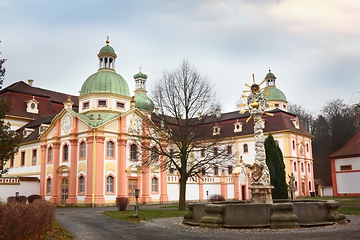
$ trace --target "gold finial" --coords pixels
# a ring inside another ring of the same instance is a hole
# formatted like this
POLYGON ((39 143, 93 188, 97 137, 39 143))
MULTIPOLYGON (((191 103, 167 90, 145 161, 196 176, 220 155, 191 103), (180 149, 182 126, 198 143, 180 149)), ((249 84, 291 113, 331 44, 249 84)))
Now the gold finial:
POLYGON ((106 44, 108 45, 110 43, 109 36, 107 36, 106 39, 106 44))
POLYGON ((139 70, 139 72, 142 73, 142 67, 140 65, 139 70))
POLYGON ((269 74, 271 72, 271 68, 269 66, 269 74))

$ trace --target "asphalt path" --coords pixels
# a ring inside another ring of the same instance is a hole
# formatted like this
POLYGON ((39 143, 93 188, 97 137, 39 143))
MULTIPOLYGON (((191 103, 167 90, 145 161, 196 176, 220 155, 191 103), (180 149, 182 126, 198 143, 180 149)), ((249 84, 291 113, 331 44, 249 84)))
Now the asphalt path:
POLYGON ((108 217, 103 214, 103 211, 116 210, 115 206, 105 208, 58 208, 56 212, 56 221, 74 235, 76 240, 93 240, 142 239, 146 240, 159 239, 170 239, 174 240, 181 239, 227 239, 231 240, 236 239, 308 239, 360 239, 360 216, 347 216, 352 221, 348 224, 323 227, 278 230, 270 229, 211 229, 179 225, 175 227, 165 224, 154 224, 156 225, 142 223, 136 224, 108 217))

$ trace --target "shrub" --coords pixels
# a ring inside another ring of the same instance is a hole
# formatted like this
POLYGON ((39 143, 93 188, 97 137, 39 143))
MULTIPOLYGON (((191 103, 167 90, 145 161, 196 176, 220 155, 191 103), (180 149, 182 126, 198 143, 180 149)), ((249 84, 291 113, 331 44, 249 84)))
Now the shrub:
POLYGON ((7 202, 9 203, 14 202, 25 203, 23 204, 27 203, 27 197, 22 195, 20 196, 19 196, 16 198, 15 196, 11 196, 7 198, 7 202))
POLYGON ((117 197, 116 200, 116 206, 118 207, 119 211, 125 211, 127 206, 129 205, 129 198, 125 197, 117 197))
POLYGON ((225 199, 222 195, 218 194, 212 194, 214 195, 210 195, 209 200, 209 201, 214 202, 221 201, 225 201, 225 199))
POLYGON ((28 199, 27 197, 29 203, 33 203, 34 201, 34 200, 38 199, 42 199, 42 197, 40 195, 34 194, 29 196, 28 195, 28 199))
POLYGON ((8 203, 0 203, 0 239, 35 239, 44 234, 51 229, 54 222, 55 214, 55 206, 49 202, 43 201, 36 201, 31 204, 24 204, 17 202, 10 202, 8 203))

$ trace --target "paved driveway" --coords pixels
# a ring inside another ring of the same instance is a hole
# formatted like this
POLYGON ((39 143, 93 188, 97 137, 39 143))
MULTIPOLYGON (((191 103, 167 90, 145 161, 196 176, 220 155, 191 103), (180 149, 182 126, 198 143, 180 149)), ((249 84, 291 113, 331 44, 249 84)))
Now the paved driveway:
POLYGON ((116 210, 116 208, 57 208, 56 220, 71 233, 74 235, 76 240, 95 240, 99 239, 103 240, 132 239, 161 239, 223 239, 274 239, 278 240, 283 239, 324 239, 328 240, 333 239, 360 239, 360 216, 348 216, 351 220, 351 224, 311 228, 304 228, 289 230, 255 229, 212 229, 184 226, 181 224, 171 224, 166 220, 160 220, 156 223, 145 223, 135 224, 105 216, 103 212, 107 210, 116 210))

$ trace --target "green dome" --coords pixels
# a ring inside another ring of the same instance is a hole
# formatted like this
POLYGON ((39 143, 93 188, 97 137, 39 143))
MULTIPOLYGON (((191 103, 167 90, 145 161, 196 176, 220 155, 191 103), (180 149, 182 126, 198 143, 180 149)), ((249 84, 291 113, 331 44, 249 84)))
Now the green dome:
POLYGON ((88 94, 97 93, 111 93, 130 97, 129 88, 127 83, 122 76, 113 71, 98 71, 87 78, 83 84, 80 91, 80 97, 88 94))
POLYGON ((115 53, 114 49, 110 46, 108 45, 106 45, 100 49, 99 54, 102 53, 110 53, 115 54, 115 53))
POLYGON ((286 98, 285 94, 279 89, 273 86, 271 87, 269 87, 264 91, 268 93, 265 96, 265 97, 268 101, 275 100, 279 101, 279 100, 283 101, 287 101, 286 98))
POLYGON ((136 102, 135 107, 139 109, 146 110, 152 112, 153 112, 154 108, 154 106, 153 102, 146 94, 141 92, 137 92, 136 94, 135 92, 135 100, 136 102))
POLYGON ((137 73, 133 76, 134 79, 141 78, 146 79, 149 77, 147 75, 141 72, 137 73))

